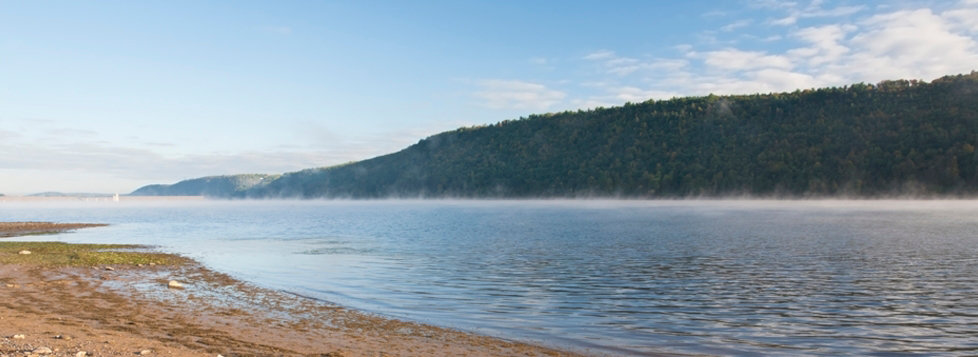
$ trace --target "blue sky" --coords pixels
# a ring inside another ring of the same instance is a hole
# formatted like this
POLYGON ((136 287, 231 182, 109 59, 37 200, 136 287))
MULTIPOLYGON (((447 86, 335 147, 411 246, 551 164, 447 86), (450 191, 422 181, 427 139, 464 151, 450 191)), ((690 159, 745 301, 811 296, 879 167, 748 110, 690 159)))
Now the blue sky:
POLYGON ((129 192, 144 184, 173 182, 199 176, 241 173, 276 173, 349 162, 393 152, 437 132, 546 112, 572 110, 688 95, 762 93, 901 78, 931 79, 978 69, 978 0, 926 1, 558 1, 248 1, 0 1, 0 193, 23 194, 45 191, 129 192))

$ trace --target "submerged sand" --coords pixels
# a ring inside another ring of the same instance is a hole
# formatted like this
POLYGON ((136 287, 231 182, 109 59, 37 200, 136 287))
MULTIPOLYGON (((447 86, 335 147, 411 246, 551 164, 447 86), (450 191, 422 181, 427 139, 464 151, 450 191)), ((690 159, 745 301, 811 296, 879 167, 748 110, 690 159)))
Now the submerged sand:
POLYGON ((305 298, 249 285, 191 262, 177 266, 121 265, 86 267, 52 267, 18 264, 0 265, 0 356, 22 356, 51 351, 53 356, 110 356, 133 355, 168 356, 386 356, 567 356, 576 354, 448 329, 376 316, 305 298), (166 285, 171 279, 181 282, 185 288, 175 290, 166 285))

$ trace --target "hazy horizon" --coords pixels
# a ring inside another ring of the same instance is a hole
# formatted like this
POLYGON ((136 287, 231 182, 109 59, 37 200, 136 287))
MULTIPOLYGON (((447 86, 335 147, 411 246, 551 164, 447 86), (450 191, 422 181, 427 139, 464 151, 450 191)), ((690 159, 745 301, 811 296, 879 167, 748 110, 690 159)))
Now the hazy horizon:
POLYGON ((19 195, 48 192, 128 193, 146 184, 168 184, 195 177, 245 173, 279 173, 361 160, 396 151, 430 135, 464 126, 494 123, 531 114, 590 108, 681 96, 764 93, 895 79, 930 79, 978 70, 978 0, 942 2, 912 1, 881 5, 870 1, 787 1, 747 0, 732 2, 663 3, 632 1, 610 5, 596 2, 561 4, 508 2, 458 3, 442 1, 380 4, 301 2, 167 3, 48 2, 5 3, 0 19, 3 86, 0 90, 0 194, 19 195))

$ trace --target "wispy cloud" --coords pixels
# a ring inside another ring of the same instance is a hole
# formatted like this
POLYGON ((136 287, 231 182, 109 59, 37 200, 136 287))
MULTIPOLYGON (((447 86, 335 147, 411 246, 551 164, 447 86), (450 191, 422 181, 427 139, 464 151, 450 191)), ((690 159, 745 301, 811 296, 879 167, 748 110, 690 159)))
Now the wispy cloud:
POLYGON ((599 50, 588 54, 583 57, 584 60, 594 61, 595 60, 602 60, 611 58, 615 56, 615 54, 613 51, 605 50, 599 50))
POLYGON ((717 68, 725 70, 747 70, 763 68, 776 68, 785 69, 792 68, 793 64, 789 58, 781 55, 773 55, 758 51, 745 51, 737 49, 727 49, 723 50, 705 52, 701 57, 705 64, 713 68, 717 68))
POLYGON ((729 24, 722 27, 721 28, 722 31, 729 32, 751 25, 754 21, 750 19, 742 19, 744 20, 739 20, 729 24))
POLYGON ((843 44, 848 34, 856 29, 855 26, 847 25, 827 25, 823 26, 803 28, 793 33, 793 36, 811 45, 797 48, 788 51, 787 56, 793 58, 796 62, 801 61, 807 62, 808 65, 814 67, 837 62, 843 56, 850 52, 850 48, 843 44))
POLYGON ((660 58, 642 59, 620 56, 611 51, 600 51, 583 58, 586 60, 600 64, 602 72, 620 76, 629 76, 641 71, 675 71, 680 70, 688 64, 684 59, 670 59, 660 58))
POLYGON ((565 92, 551 89, 542 84, 516 80, 489 79, 480 81, 476 84, 481 88, 474 95, 482 100, 484 106, 494 109, 517 109, 548 110, 567 96, 565 92))
POLYGON ((856 14, 867 9, 867 7, 862 5, 854 6, 842 6, 827 8, 822 6, 822 1, 816 0, 808 3, 808 6, 802 6, 796 2, 758 1, 753 3, 753 5, 760 8, 777 9, 784 9, 787 13, 785 16, 767 21, 772 25, 785 26, 795 25, 801 19, 842 17, 856 14))
POLYGON ((872 11, 863 6, 825 7, 821 1, 797 3, 759 1, 752 4, 784 13, 784 19, 793 18, 790 22, 795 25, 803 24, 799 19, 821 17, 817 25, 801 26, 788 30, 774 38, 787 46, 764 50, 750 49, 735 45, 699 51, 697 47, 715 47, 716 42, 675 47, 680 56, 656 59, 657 66, 649 66, 651 62, 621 55, 606 49, 585 58, 586 63, 600 63, 605 77, 594 82, 603 83, 598 92, 580 99, 570 98, 569 103, 617 104, 651 98, 666 99, 672 94, 683 95, 762 93, 867 82, 873 83, 887 79, 906 78, 933 79, 943 75, 968 72, 978 69, 978 5, 972 0, 965 0, 955 7, 941 11, 924 8, 917 9, 879 8, 872 11))

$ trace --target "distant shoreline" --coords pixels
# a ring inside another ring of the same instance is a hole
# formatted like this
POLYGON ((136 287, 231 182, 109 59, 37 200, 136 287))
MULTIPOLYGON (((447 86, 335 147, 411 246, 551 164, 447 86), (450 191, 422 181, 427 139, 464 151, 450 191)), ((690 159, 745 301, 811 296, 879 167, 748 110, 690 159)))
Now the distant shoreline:
MULTIPOLYGON (((113 202, 114 198, 111 195, 107 196, 0 196, 0 203, 5 202, 113 202)), ((119 196, 119 202, 140 202, 163 201, 192 201, 209 200, 204 196, 119 196)))

